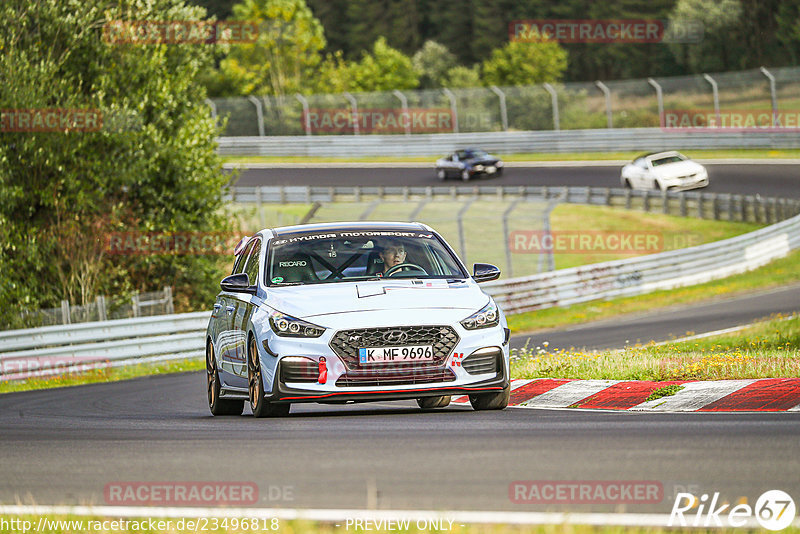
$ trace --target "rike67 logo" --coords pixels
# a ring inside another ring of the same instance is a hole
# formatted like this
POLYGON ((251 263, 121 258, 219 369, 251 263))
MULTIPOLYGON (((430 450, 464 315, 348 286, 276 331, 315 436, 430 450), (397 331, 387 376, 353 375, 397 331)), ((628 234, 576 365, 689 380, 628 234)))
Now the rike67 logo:
POLYGON ((732 507, 727 503, 720 503, 719 492, 715 492, 709 501, 709 494, 703 494, 699 499, 691 493, 677 493, 668 523, 669 527, 677 526, 706 527, 723 527, 722 519, 726 520, 729 527, 755 527, 760 526, 765 529, 776 531, 781 530, 789 526, 795 518, 796 508, 794 501, 787 493, 780 490, 769 490, 758 498, 754 507, 747 504, 738 504, 732 507))

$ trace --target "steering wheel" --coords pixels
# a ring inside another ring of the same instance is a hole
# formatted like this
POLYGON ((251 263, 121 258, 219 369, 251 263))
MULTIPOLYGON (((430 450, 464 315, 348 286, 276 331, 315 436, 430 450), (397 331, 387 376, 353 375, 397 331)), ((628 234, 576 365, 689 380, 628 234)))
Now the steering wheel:
POLYGON ((388 277, 399 271, 404 268, 411 270, 416 270, 420 271, 426 275, 428 275, 426 270, 420 266, 412 263, 400 263, 390 268, 384 273, 384 277, 388 277))

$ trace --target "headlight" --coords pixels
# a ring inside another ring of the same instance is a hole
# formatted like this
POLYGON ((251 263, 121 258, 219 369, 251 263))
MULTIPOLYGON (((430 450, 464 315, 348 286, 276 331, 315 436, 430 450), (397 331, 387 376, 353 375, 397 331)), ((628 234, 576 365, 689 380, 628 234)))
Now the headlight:
POLYGON ((498 168, 502 168, 503 166, 504 165, 502 161, 497 161, 495 165, 498 168))
POLYGON ((499 312, 497 307, 493 300, 490 300, 490 302, 480 310, 474 313, 465 319, 461 321, 461 325, 468 330, 473 330, 497 326, 499 323, 499 312))
POLYGON ((271 311, 269 315, 269 320, 271 328, 278 336, 285 337, 318 338, 324 333, 324 328, 291 316, 275 311, 271 311))
POLYGON ((480 171, 484 170, 484 166, 480 164, 478 164, 473 167, 475 171, 480 171))

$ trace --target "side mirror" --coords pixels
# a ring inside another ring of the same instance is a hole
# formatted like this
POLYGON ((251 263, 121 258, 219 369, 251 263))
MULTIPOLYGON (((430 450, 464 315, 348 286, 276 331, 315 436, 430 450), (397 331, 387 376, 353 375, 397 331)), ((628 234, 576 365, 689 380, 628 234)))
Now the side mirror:
POLYGON ((484 282, 494 280, 500 277, 501 272, 499 268, 490 264, 477 263, 473 265, 473 277, 476 282, 484 282))
POLYGON ((247 293, 256 294, 256 287, 250 285, 249 278, 246 273, 238 273, 226 277, 221 281, 220 286, 223 291, 247 293))

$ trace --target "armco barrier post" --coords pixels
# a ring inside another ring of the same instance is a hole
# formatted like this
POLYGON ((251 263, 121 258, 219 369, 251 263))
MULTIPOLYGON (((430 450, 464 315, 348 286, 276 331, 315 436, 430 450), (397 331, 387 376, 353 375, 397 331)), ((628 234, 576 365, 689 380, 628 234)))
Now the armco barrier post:
POLYGON ((263 116, 263 110, 262 103, 255 97, 249 94, 248 100, 253 103, 256 108, 256 113, 258 124, 258 129, 259 137, 264 137, 265 135, 263 116))
POLYGON ((553 118, 554 130, 560 130, 560 126, 559 109, 557 92, 550 83, 544 83, 543 86, 545 90, 549 93, 551 97, 551 101, 553 118))
POLYGON ((612 130, 613 126, 611 97, 610 89, 601 81, 596 81, 595 83, 598 88, 604 93, 605 99, 606 110, 607 120, 607 128, 612 130))
POLYGON ((61 300, 61 304, 62 324, 71 324, 70 310, 70 306, 68 300, 61 300))

